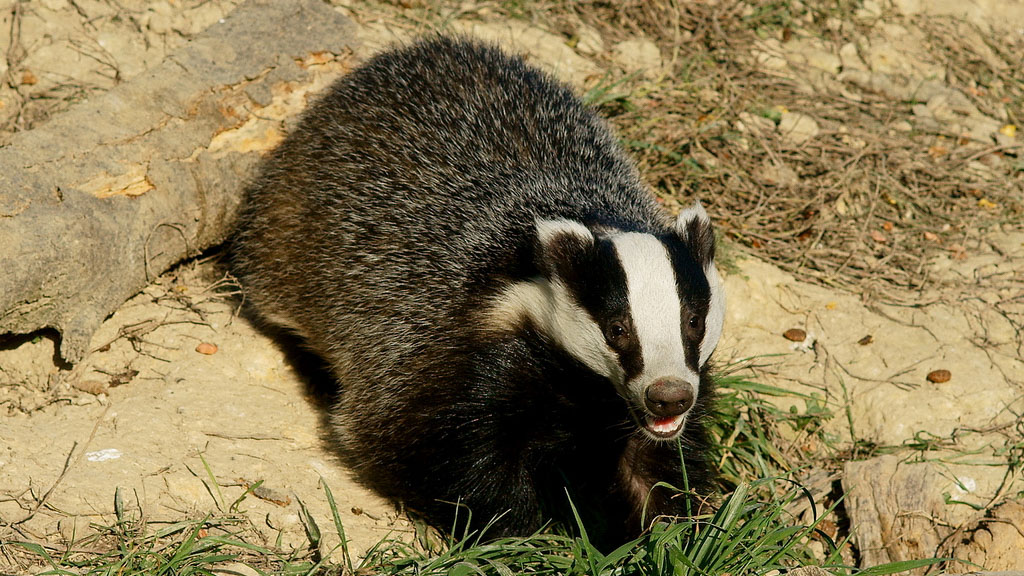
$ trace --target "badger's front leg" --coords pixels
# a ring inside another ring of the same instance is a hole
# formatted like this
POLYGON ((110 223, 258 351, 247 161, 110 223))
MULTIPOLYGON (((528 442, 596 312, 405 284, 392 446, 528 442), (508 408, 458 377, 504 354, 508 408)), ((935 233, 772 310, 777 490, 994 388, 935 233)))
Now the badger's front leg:
MULTIPOLYGON (((537 332, 525 327, 518 334, 499 337, 471 352, 457 387, 445 390, 446 407, 430 411, 430 450, 418 451, 434 455, 421 463, 432 489, 423 493, 443 494, 442 500, 463 504, 459 514, 464 522, 471 513, 470 530, 480 530, 489 524, 487 536, 527 535, 541 528, 552 516, 560 516, 550 505, 553 498, 562 504, 566 493, 560 470, 578 440, 581 421, 601 416, 576 397, 586 392, 590 397, 600 380, 551 347, 537 332)), ((421 501, 419 507, 429 507, 435 518, 454 511, 451 505, 421 501)), ((436 394, 429 401, 437 402, 436 394)))
POLYGON ((694 455, 704 453, 704 439, 693 438, 680 440, 701 443, 701 451, 686 450, 687 459, 681 459, 679 441, 657 442, 640 435, 635 435, 628 441, 619 463, 616 489, 631 506, 626 522, 626 534, 635 535, 646 529, 659 517, 684 517, 696 514, 701 506, 701 500, 707 491, 709 468, 705 458, 694 455))

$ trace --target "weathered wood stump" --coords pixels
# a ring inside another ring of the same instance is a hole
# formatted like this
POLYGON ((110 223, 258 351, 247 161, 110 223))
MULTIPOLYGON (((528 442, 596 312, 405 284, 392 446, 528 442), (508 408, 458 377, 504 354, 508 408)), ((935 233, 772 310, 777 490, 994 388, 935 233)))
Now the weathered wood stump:
POLYGON ((81 103, 37 128, 17 135, 0 153, 0 333, 29 333, 49 327, 61 332, 60 356, 73 363, 85 356, 91 336, 102 320, 156 276, 178 262, 225 240, 246 183, 261 153, 273 147, 284 136, 285 124, 305 106, 307 97, 343 73, 354 43, 354 27, 349 21, 319 0, 283 2, 249 1, 165 60, 161 65, 97 97, 81 103))

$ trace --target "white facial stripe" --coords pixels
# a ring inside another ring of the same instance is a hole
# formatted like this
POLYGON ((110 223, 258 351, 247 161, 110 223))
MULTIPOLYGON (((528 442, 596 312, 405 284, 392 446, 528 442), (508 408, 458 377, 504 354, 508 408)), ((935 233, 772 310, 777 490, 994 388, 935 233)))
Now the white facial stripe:
POLYGON ((685 350, 682 338, 681 310, 674 271, 667 248, 653 235, 636 233, 622 233, 612 237, 613 244, 626 276, 629 305, 634 327, 640 344, 643 364, 643 374, 636 380, 644 387, 655 379, 667 376, 681 377, 696 387, 699 383, 699 377, 685 363, 685 350))
POLYGON ((589 242, 593 242, 593 236, 590 230, 580 222, 564 219, 557 219, 551 220, 537 219, 535 223, 538 239, 542 245, 547 246, 558 236, 568 234, 572 235, 589 242))
POLYGON ((725 292, 722 280, 714 264, 710 263, 705 269, 705 273, 709 285, 710 293, 709 306, 705 324, 705 333, 700 346, 700 355, 699 366, 703 366, 707 361, 718 344, 723 328, 725 312, 725 292))
POLYGON ((550 338, 564 350, 595 372, 611 379, 614 384, 621 385, 625 377, 616 354, 607 346, 601 329, 588 313, 574 302, 564 284, 558 281, 550 281, 544 278, 537 278, 532 280, 512 284, 499 295, 488 312, 489 319, 494 326, 502 330, 513 330, 524 318, 529 318, 539 330, 550 338))

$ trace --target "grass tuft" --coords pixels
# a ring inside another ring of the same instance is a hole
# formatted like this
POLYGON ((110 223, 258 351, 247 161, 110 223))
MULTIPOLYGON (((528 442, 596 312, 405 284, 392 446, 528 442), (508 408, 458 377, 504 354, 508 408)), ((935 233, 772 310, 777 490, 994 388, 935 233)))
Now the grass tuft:
MULTIPOLYGON (((751 382, 732 373, 718 378, 721 395, 714 421, 715 435, 722 439, 713 450, 731 488, 714 512, 675 519, 660 518, 647 533, 606 554, 594 546, 578 513, 571 532, 553 528, 522 538, 488 539, 486 527, 481 533, 448 534, 446 539, 422 537, 413 542, 396 537, 383 538, 359 560, 352 559, 336 502, 327 482, 320 480, 339 542, 332 550, 324 550, 320 523, 300 501, 300 515, 309 544, 304 550, 285 552, 254 544, 254 533, 247 530, 243 519, 234 515, 179 522, 157 528, 145 522, 140 509, 126 506, 121 490, 115 491, 115 523, 60 551, 29 542, 12 543, 48 566, 41 574, 156 575, 222 574, 226 566, 242 564, 256 568, 260 574, 379 574, 401 576, 551 574, 603 576, 676 574, 682 576, 763 574, 805 565, 821 565, 834 573, 878 576, 936 564, 938 559, 894 563, 859 572, 843 563, 842 551, 846 542, 834 542, 818 525, 840 505, 836 501, 819 513, 810 493, 791 478, 792 460, 779 449, 779 426, 785 426, 798 433, 818 433, 821 420, 832 416, 818 399, 751 382), (782 410, 764 399, 768 396, 787 396, 805 401, 805 411, 782 410), (801 499, 811 500, 812 522, 802 524, 788 510, 801 499), (807 544, 812 541, 822 542, 825 552, 816 557, 807 544)), ((236 511, 245 494, 229 508, 236 511)))
POLYGON ((783 437, 818 437, 817 445, 826 446, 832 441, 823 435, 822 424, 833 417, 833 413, 819 396, 802 394, 777 387, 753 382, 733 371, 734 367, 726 367, 716 380, 720 392, 711 426, 711 435, 715 442, 712 448, 712 458, 722 477, 723 488, 728 490, 752 479, 778 477, 797 468, 796 461, 803 461, 796 443, 783 437), (783 410, 771 402, 768 398, 784 398, 803 402, 804 409, 783 410), (789 445, 790 449, 786 451, 781 447, 789 445))

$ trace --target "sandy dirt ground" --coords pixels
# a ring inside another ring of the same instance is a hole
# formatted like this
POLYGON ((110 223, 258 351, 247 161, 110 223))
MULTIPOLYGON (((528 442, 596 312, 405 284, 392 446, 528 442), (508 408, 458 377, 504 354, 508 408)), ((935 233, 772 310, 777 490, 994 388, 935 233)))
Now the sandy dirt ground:
MULTIPOLYGON (((212 514, 237 514, 251 532, 270 545, 301 548, 307 544, 299 502, 323 525, 331 523, 323 486, 332 490, 356 555, 387 535, 412 533, 412 527, 393 506, 353 483, 331 450, 324 403, 277 344, 238 314, 239 301, 216 253, 209 260, 184 263, 125 304, 97 332, 86 360, 71 368, 57 358, 54 333, 4 338, 0 350, 0 537, 60 545, 114 520, 114 498, 153 525, 212 514)), ((826 449, 796 434, 782 449, 811 463, 798 476, 826 479, 824 493, 840 482, 848 493, 846 520, 854 525, 857 557, 864 565, 943 553, 956 555, 990 569, 1024 568, 1020 459, 1024 441, 1024 339, 1020 331, 1024 308, 1024 232, 1013 221, 966 240, 961 250, 926 262, 933 280, 912 305, 893 304, 807 282, 768 263, 726 248, 729 309, 718 364, 807 396, 778 400, 804 408, 817 401, 833 415, 824 424, 837 449, 826 449), (805 338, 783 337, 793 327, 804 331, 805 338)), ((0 5, 0 46, 9 46, 6 62, 0 63, 0 121, 8 134, 43 121, 73 101, 130 79, 230 12, 236 1, 170 1, 43 0, 0 5)), ((782 44, 768 40, 750 57, 762 59, 784 77, 809 84, 835 82, 841 68, 870 84, 876 71, 920 74, 934 64, 914 46, 914 18, 957 16, 988 35, 1024 34, 1024 4, 975 1, 965 10, 955 2, 863 2, 863 41, 851 55, 812 41, 782 44)), ((669 60, 640 37, 612 43, 584 32, 571 47, 560 34, 521 21, 501 19, 468 5, 450 18, 452 28, 504 42, 582 89, 592 86, 609 66, 657 76, 669 60)), ((388 18, 402 7, 365 8, 355 4, 336 7, 359 24, 364 56, 418 29, 388 18)), ((894 122, 953 122, 930 103, 894 122)), ((1000 128, 1005 118, 955 116, 970 129, 1000 128)), ((814 138, 820 128, 797 119, 786 125, 795 138, 814 138)), ((0 572, 28 570, 23 556, 0 556, 0 572)))

